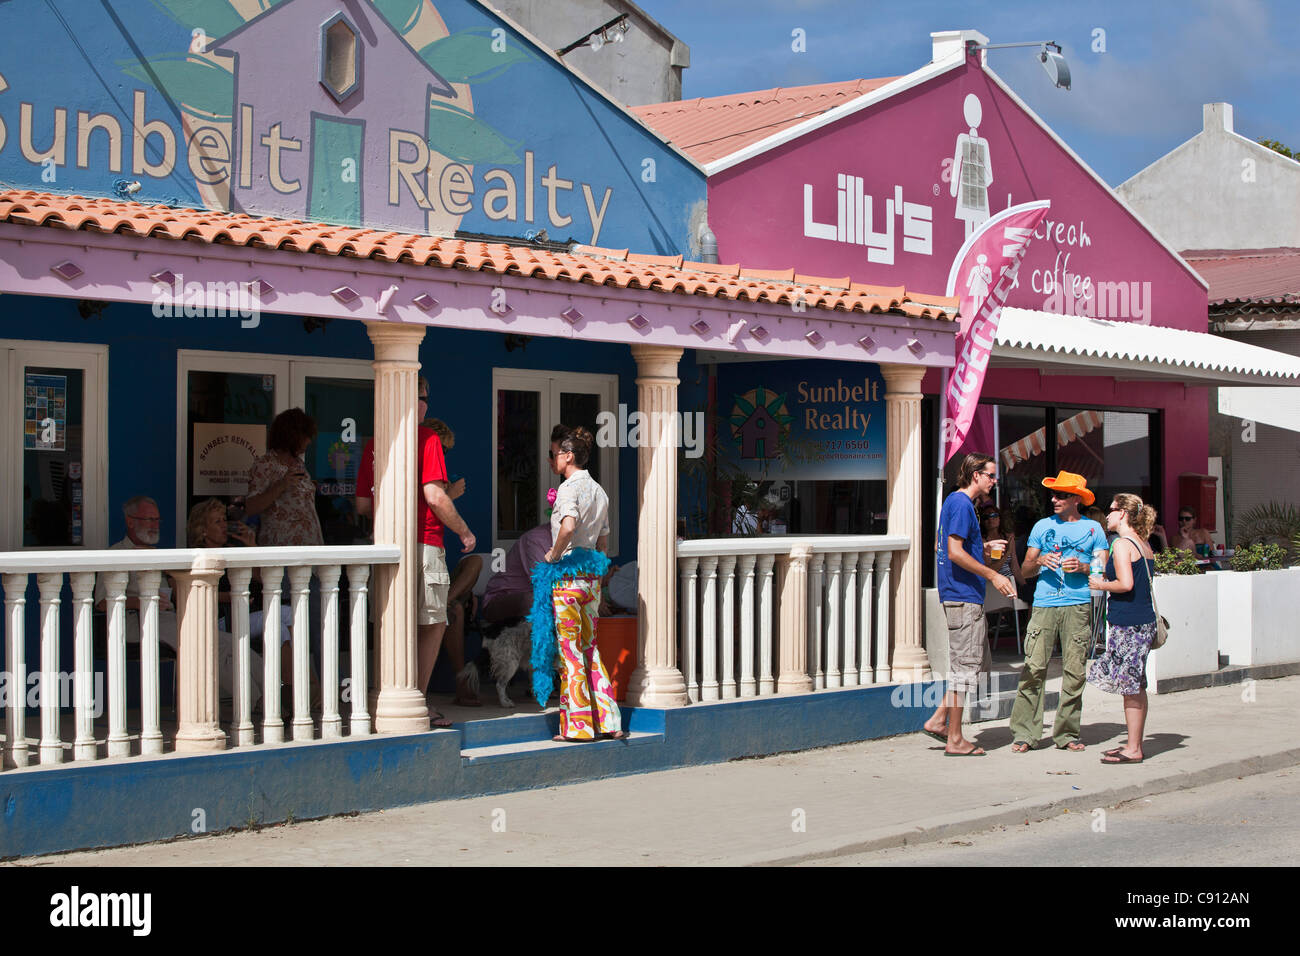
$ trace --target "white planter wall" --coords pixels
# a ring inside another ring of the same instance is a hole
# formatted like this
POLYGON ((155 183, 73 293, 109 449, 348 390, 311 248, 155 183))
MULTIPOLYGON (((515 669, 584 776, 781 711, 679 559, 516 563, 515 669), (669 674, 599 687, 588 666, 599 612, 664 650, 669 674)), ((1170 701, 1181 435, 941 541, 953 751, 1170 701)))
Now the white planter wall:
POLYGON ((1157 681, 1212 673, 1218 670, 1220 620, 1219 613, 1220 590, 1209 574, 1190 576, 1160 576, 1155 579, 1156 597, 1161 613, 1171 624, 1170 638, 1165 647, 1151 653, 1147 665, 1148 685, 1154 689, 1157 681))
POLYGON ((1300 567, 1276 571, 1236 572, 1218 572, 1205 576, 1217 580, 1219 595, 1218 621, 1219 650, 1228 656, 1230 664, 1244 666, 1268 665, 1300 661, 1300 567))

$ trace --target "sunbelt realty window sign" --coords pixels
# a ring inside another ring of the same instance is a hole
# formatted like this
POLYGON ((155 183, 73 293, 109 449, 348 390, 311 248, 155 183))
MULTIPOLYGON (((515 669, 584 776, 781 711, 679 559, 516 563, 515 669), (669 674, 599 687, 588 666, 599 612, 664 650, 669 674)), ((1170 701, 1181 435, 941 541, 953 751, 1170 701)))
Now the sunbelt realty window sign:
POLYGON ((755 363, 725 363, 718 366, 717 387, 720 445, 729 463, 758 480, 885 480, 885 383, 877 365, 851 362, 796 361, 755 363))

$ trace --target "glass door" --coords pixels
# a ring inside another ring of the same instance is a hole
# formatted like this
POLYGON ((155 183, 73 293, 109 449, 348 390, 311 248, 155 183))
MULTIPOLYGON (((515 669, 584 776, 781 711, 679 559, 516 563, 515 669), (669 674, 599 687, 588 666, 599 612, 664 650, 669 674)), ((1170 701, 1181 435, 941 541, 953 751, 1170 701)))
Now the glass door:
POLYGON ((307 469, 316 484, 316 507, 325 545, 369 544, 371 537, 370 519, 358 516, 355 507, 356 477, 362 451, 374 435, 374 387, 372 366, 364 361, 330 363, 293 361, 291 365, 293 405, 302 408, 317 424, 317 436, 305 454, 307 469))
POLYGON ((177 504, 174 535, 175 547, 185 547, 187 522, 191 509, 202 500, 215 497, 238 509, 248 492, 248 474, 254 459, 265 453, 267 432, 274 416, 289 406, 289 362, 271 356, 195 351, 178 352, 177 504))
MULTIPOLYGON (((562 480, 549 472, 548 455, 551 430, 557 424, 585 427, 599 439, 603 414, 619 422, 618 376, 550 371, 495 369, 493 375, 494 398, 493 547, 507 547, 529 529, 548 520, 546 494, 562 480)), ((618 456, 623 434, 616 427, 613 440, 593 449, 587 468, 610 498, 610 552, 618 553, 618 456)))
POLYGON ((23 342, 5 343, 7 356, 3 397, 0 401, 6 424, 6 470, 3 539, 5 548, 103 548, 107 546, 107 470, 106 347, 23 342))

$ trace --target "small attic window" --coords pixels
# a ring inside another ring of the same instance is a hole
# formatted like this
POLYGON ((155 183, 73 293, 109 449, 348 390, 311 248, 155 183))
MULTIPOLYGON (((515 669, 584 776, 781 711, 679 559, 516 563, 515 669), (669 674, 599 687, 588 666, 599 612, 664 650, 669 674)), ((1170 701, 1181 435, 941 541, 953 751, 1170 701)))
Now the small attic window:
POLYGON ((361 64, 361 50, 357 32, 341 12, 323 23, 321 30, 321 83, 336 101, 341 103, 360 88, 361 64))

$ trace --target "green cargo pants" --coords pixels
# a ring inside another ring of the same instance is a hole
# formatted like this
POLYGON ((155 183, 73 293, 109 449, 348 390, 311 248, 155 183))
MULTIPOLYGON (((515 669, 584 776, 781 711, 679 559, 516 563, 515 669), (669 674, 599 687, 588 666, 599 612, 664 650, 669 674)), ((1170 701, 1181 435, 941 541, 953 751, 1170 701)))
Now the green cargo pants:
POLYGON ((1059 638, 1062 646, 1063 680, 1053 733, 1054 744, 1061 749, 1079 738, 1088 645, 1091 634, 1091 603, 1060 607, 1034 607, 1025 635, 1025 661, 1011 715, 1012 742, 1024 742, 1034 746, 1041 738, 1044 709, 1044 686, 1048 665, 1059 638))

